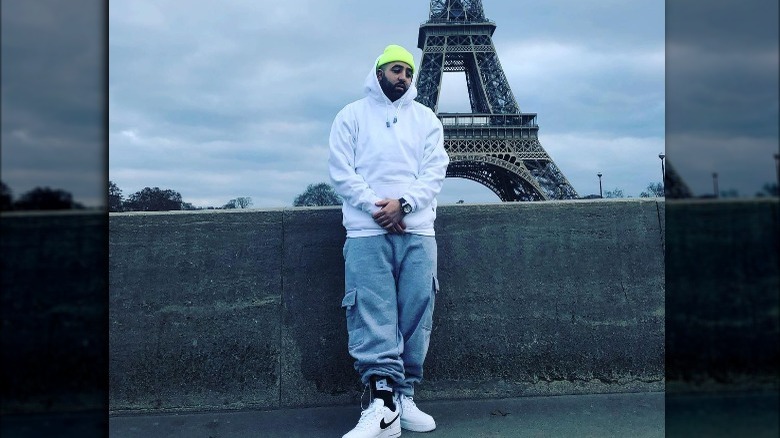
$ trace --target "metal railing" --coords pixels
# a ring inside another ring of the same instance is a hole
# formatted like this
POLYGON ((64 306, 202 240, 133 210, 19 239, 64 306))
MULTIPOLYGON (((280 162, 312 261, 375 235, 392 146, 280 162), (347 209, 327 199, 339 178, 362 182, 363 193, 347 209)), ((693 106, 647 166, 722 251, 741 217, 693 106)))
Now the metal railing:
POLYGON ((483 114, 475 113, 438 113, 438 117, 445 128, 476 127, 515 127, 538 128, 537 121, 537 114, 533 113, 507 114, 493 114, 487 113, 483 114))

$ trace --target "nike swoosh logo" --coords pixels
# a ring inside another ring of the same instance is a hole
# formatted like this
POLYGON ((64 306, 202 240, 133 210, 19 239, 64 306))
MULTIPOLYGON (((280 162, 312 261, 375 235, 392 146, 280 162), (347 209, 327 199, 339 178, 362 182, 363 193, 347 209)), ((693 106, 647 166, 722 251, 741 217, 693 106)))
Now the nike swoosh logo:
POLYGON ((399 418, 400 414, 401 413, 397 414, 395 418, 388 423, 385 423, 385 419, 383 418, 381 419, 380 424, 380 429, 384 430, 394 423, 394 422, 399 418))

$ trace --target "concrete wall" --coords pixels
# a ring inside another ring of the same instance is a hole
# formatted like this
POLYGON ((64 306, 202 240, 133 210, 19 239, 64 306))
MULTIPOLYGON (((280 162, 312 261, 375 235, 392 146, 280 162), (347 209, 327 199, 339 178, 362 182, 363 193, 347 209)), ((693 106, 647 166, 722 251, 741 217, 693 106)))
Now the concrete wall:
MULTIPOLYGON (((0 312, 2 319, 1 413, 69 411, 104 408, 109 367, 109 327, 111 338, 111 408, 117 411, 229 408, 346 402, 360 391, 343 344, 347 340, 338 301, 342 292, 340 251, 343 234, 336 209, 111 215, 111 260, 108 264, 108 214, 97 212, 0 213, 0 312), (306 231, 306 239, 291 235, 306 231)), ((665 391, 777 387, 780 364, 780 223, 777 199, 731 200, 702 201, 606 201, 442 207, 438 221, 442 290, 438 298, 432 348, 420 397, 433 398, 657 389, 666 377, 665 391), (658 242, 666 248, 666 292, 654 287, 648 296, 634 283, 657 282, 658 242), (659 311, 646 312, 665 301, 666 349, 661 351, 659 311), (641 267, 638 253, 650 264, 641 267)))
POLYGON ((108 378, 107 285, 107 216, 105 212, 70 211, 66 212, 10 213, 0 214, 0 295, 2 370, 0 370, 1 412, 33 412, 102 409, 105 403, 105 384, 108 378))
MULTIPOLYGON (((265 408, 350 403, 357 401, 362 391, 346 349, 346 328, 342 309, 344 232, 338 208, 111 214, 109 230, 109 269, 110 407, 112 411, 265 408)), ((418 388, 418 398, 429 399, 658 390, 664 387, 664 201, 635 199, 451 206, 440 207, 437 221, 440 291, 437 297, 431 346, 426 364, 426 379, 418 388)))
POLYGON ((773 387, 776 391, 780 381, 780 204, 776 197, 759 200, 668 201, 666 210, 667 224, 666 240, 667 314, 666 360, 667 390, 678 391, 725 389, 747 389, 773 387))

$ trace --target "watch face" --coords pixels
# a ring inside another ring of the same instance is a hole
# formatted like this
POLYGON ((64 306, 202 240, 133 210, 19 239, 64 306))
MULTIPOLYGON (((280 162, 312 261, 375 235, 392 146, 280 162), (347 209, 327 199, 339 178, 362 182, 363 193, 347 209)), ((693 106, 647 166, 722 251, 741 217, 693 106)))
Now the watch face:
POLYGON ((403 206, 403 209, 404 213, 410 213, 412 209, 412 206, 408 204, 407 204, 403 206))

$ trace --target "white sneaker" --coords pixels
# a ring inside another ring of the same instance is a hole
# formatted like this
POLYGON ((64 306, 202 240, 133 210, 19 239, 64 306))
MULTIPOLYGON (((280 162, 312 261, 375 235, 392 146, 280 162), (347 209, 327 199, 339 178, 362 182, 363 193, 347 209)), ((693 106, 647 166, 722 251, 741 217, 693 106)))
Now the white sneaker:
POLYGON ((401 429, 400 422, 398 421, 400 414, 398 405, 396 405, 396 411, 391 411, 387 406, 386 408, 382 399, 376 398, 366 410, 362 411, 360 419, 356 427, 341 438, 393 438, 401 435, 401 429))
POLYGON ((400 423, 401 428, 416 432, 426 432, 434 430, 436 428, 436 424, 433 418, 429 415, 421 411, 416 405, 412 398, 402 394, 397 394, 396 405, 400 407, 401 415, 401 419, 400 423))

